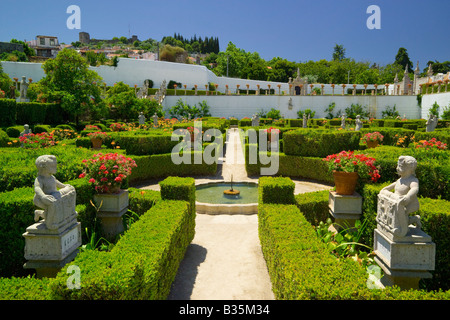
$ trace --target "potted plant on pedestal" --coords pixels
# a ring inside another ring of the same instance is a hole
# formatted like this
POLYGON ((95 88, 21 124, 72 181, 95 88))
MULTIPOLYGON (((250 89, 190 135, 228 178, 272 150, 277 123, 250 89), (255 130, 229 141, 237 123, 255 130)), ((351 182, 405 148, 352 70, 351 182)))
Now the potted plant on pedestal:
POLYGON ((93 133, 89 133, 88 136, 90 139, 91 140, 93 149, 97 150, 101 149, 103 142, 108 136, 109 135, 105 132, 91 132, 93 133))
POLYGON ((128 191, 121 188, 124 181, 130 175, 133 168, 137 166, 134 160, 121 154, 114 153, 104 154, 100 153, 95 155, 91 159, 83 160, 85 167, 84 172, 78 177, 83 178, 87 178, 91 184, 95 187, 96 193, 94 196, 94 201, 98 209, 98 216, 101 220, 102 224, 102 231, 106 239, 110 241, 114 240, 115 236, 123 231, 122 215, 128 211, 128 191))
POLYGON ((383 140, 384 136, 379 132, 371 132, 373 133, 369 133, 365 134, 363 138, 362 138, 367 145, 367 148, 374 148, 378 146, 383 140))
POLYGON ((369 179, 375 183, 380 177, 378 169, 375 166, 375 159, 362 154, 356 154, 352 151, 342 151, 339 153, 330 155, 322 159, 323 161, 327 162, 329 171, 332 172, 336 188, 336 193, 343 195, 352 195, 355 191, 357 183, 359 178, 369 179))

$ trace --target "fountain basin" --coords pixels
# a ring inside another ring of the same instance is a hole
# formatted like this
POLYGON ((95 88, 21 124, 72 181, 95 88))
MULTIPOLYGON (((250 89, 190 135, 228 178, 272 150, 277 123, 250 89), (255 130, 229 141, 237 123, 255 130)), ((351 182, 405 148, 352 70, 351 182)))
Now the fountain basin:
POLYGON ((258 184, 254 182, 243 181, 233 182, 233 189, 239 191, 239 195, 227 195, 223 192, 230 189, 230 182, 224 181, 217 181, 213 182, 196 184, 196 211, 200 214, 257 214, 258 210, 258 184))

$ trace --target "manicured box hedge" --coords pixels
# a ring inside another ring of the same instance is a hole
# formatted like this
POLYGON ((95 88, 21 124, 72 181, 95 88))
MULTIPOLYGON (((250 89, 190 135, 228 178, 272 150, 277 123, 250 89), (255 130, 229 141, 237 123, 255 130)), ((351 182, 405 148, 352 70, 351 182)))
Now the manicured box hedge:
MULTIPOLYGON (((287 155, 283 153, 278 153, 279 161, 279 166, 277 175, 282 176, 296 177, 315 180, 327 183, 333 183, 333 177, 328 171, 327 165, 321 158, 315 157, 307 157, 287 155)), ((271 156, 273 153, 262 152, 258 152, 258 146, 255 144, 245 144, 244 152, 246 164, 245 162, 246 171, 249 176, 256 176, 260 175, 262 166, 268 168, 271 164, 261 165, 259 157, 262 155, 271 156), (250 152, 258 153, 257 163, 253 164, 250 163, 250 152)))
POLYGON ((195 183, 193 179, 169 178, 161 183, 161 190, 165 190, 160 201, 142 216, 120 240, 110 252, 89 251, 79 254, 71 264, 66 265, 51 285, 53 297, 59 299, 93 299, 124 300, 128 299, 139 300, 143 299, 156 300, 166 299, 170 291, 171 284, 175 278, 179 265, 184 256, 185 250, 192 240, 195 232, 195 212, 189 202, 195 202, 195 183), (81 290, 68 290, 66 284, 67 278, 66 269, 72 264, 79 266, 82 274, 81 290), (189 199, 188 201, 181 200, 167 200, 171 197, 189 199))
POLYGON ((294 195, 295 183, 288 179, 280 177, 261 177, 259 180, 259 202, 267 203, 284 204, 294 204, 295 200, 294 195))
POLYGON ((190 152, 191 163, 189 164, 182 163, 177 165, 172 162, 171 154, 159 154, 148 156, 133 156, 133 160, 136 160, 137 167, 133 169, 131 176, 129 178, 130 183, 158 178, 164 178, 173 175, 179 176, 202 175, 214 175, 217 171, 217 162, 208 165, 204 160, 203 153, 200 151, 190 152), (202 155, 202 164, 195 164, 195 155, 200 155, 202 155))
MULTIPOLYGON (((319 239, 314 229, 296 205, 282 204, 267 204, 261 201, 262 197, 260 196, 258 211, 259 231, 262 249, 267 265, 272 284, 272 288, 276 298, 289 300, 306 299, 328 300, 333 299, 341 300, 346 299, 449 299, 450 291, 442 292, 414 290, 410 291, 401 291, 396 287, 390 287, 383 290, 368 290, 366 283, 369 274, 357 263, 350 259, 336 259, 329 251, 326 244, 319 239)), ((313 198, 313 202, 321 203, 325 195, 317 194, 313 198)), ((305 200, 298 204, 304 209, 318 207, 314 205, 310 206, 305 200)), ((318 204, 321 211, 323 205, 318 204)), ((306 198, 310 194, 304 194, 306 198)))
POLYGON ((159 135, 131 135, 118 133, 110 134, 112 140, 115 141, 116 145, 119 145, 121 149, 125 149, 129 155, 146 155, 159 154, 170 153, 174 147, 180 142, 176 141, 171 141, 171 134, 159 135))
POLYGON ((16 101, 13 99, 0 99, 0 115, 1 113, 0 122, 0 126, 2 127, 6 127, 14 125, 16 122, 16 101))
POLYGON ((360 132, 342 131, 316 130, 306 129, 299 129, 283 133, 283 150, 286 155, 291 155, 313 157, 325 157, 331 154, 337 153, 343 150, 355 150, 359 148, 360 136, 360 132))
POLYGON ((303 125, 303 120, 301 119, 288 119, 289 128, 290 127, 302 127, 303 125))
POLYGON ((430 150, 426 151, 409 148, 400 148, 388 146, 379 146, 376 148, 368 149, 361 152, 373 157, 376 159, 376 164, 380 169, 380 173, 381 177, 379 183, 396 180, 398 177, 396 170, 398 158, 403 155, 410 155, 416 158, 418 162, 416 171, 416 175, 419 180, 420 189, 419 194, 424 197, 435 198, 441 197, 446 200, 450 200, 450 186, 448 182, 450 175, 450 155, 449 151, 430 150))

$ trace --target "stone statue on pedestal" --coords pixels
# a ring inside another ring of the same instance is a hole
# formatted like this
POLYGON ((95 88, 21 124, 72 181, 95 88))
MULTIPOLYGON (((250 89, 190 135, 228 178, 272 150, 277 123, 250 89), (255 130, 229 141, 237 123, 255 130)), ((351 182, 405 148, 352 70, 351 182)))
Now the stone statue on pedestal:
POLYGON ((22 102, 26 102, 28 101, 27 97, 27 93, 28 87, 30 83, 26 81, 26 76, 22 76, 22 80, 20 83, 20 94, 19 101, 22 102))
POLYGON ((379 216, 377 216, 377 221, 382 225, 384 229, 390 232, 395 236, 403 237, 407 234, 409 224, 414 223, 416 224, 417 228, 421 228, 420 215, 408 216, 412 213, 418 211, 420 206, 417 195, 419 190, 419 182, 415 175, 415 170, 417 166, 417 162, 416 159, 410 156, 401 156, 398 161, 397 171, 400 176, 400 179, 381 190, 380 194, 390 198, 391 205, 396 207, 394 211, 396 211, 395 216, 389 217, 389 210, 385 210, 383 216, 383 211, 379 212, 379 216), (394 193, 390 192, 394 189, 394 193))
POLYGON ((61 222, 67 218, 71 218, 72 215, 76 216, 75 206, 76 204, 76 192, 73 186, 64 184, 57 180, 54 176, 55 173, 56 175, 57 165, 56 157, 52 155, 44 155, 37 158, 36 162, 36 166, 38 170, 38 174, 34 185, 35 189, 34 204, 44 210, 35 210, 34 219, 37 222, 40 218, 44 219, 45 224, 48 229, 56 229, 61 222))
POLYGON ((27 261, 23 267, 27 269, 35 269, 37 273, 37 278, 48 277, 54 277, 64 265, 74 259, 78 252, 78 249, 81 245, 81 223, 77 221, 76 202, 76 191, 74 187, 70 185, 61 183, 54 176, 57 169, 57 164, 56 157, 52 155, 44 155, 36 158, 36 166, 38 170, 38 175, 35 181, 35 194, 33 202, 39 209, 34 211, 34 220, 37 222, 28 227, 23 235, 25 239, 25 248, 24 256, 27 261))
POLYGON ((139 123, 139 125, 145 125, 146 118, 145 117, 143 113, 144 112, 140 112, 138 119, 139 123))
POLYGON ((420 206, 418 198, 419 182, 415 174, 417 163, 416 159, 410 156, 401 156, 398 160, 397 171, 400 176, 398 180, 382 189, 378 195, 377 214, 376 221, 378 226, 374 231, 374 251, 376 255, 374 259, 383 270, 385 274, 380 282, 385 286, 397 285, 404 289, 418 288, 420 278, 431 278, 432 276, 429 270, 434 270, 435 262, 435 245, 432 241, 430 236, 421 230, 422 225, 419 215, 410 215, 419 210, 420 206))
POLYGON ((345 129, 346 124, 345 123, 345 119, 346 115, 344 114, 342 114, 341 119, 341 128, 344 129, 345 129))
POLYGON ((426 132, 430 132, 434 131, 437 125, 438 121, 437 117, 434 115, 432 115, 430 114, 429 118, 426 123, 426 132))
POLYGON ((356 122, 355 131, 358 131, 362 129, 363 125, 363 124, 360 118, 360 115, 357 115, 356 117, 355 124, 356 122))

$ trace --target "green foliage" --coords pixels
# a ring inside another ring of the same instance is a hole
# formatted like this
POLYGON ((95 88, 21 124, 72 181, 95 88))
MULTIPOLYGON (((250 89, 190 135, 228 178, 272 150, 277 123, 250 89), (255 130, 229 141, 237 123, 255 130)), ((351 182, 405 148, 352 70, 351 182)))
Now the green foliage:
MULTIPOLYGON (((261 245, 271 279, 273 291, 277 300, 306 300, 379 299, 392 299, 396 300, 405 299, 448 299, 450 292, 434 291, 427 292, 418 290, 400 291, 398 287, 389 287, 382 290, 368 290, 366 283, 368 275, 364 268, 351 259, 338 259, 330 253, 328 246, 317 237, 317 233, 313 226, 308 222, 297 206, 282 204, 267 204, 261 201, 260 197, 258 209, 258 226, 261 245)), ((317 205, 307 203, 310 194, 304 194, 304 201, 299 205, 305 210, 311 210, 307 215, 312 216, 317 205)), ((326 202, 324 195, 313 196, 311 201, 326 202)), ((324 210, 323 205, 319 205, 320 210, 324 210)), ((370 228, 366 225, 366 230, 370 228)))
POLYGON ((442 112, 441 118, 444 120, 450 120, 450 103, 448 107, 444 107, 443 110, 443 114, 442 112))
POLYGON ((280 110, 274 109, 276 108, 271 108, 271 109, 266 115, 267 118, 275 119, 279 119, 281 118, 281 114, 280 110))
POLYGON ((8 146, 9 138, 8 134, 4 131, 0 129, 0 147, 6 147, 8 146))
POLYGON ((338 153, 343 150, 353 150, 358 149, 359 146, 360 132, 342 131, 338 131, 301 129, 291 131, 287 132, 283 134, 284 151, 286 155, 292 155, 314 157, 325 157, 331 154, 338 153))
POLYGON ((328 189, 323 191, 318 191, 314 192, 302 193, 295 195, 296 204, 299 209, 303 214, 309 223, 314 226, 318 226, 320 222, 325 221, 330 217, 329 208, 329 193, 328 189))
POLYGON ((398 52, 395 58, 395 63, 399 65, 400 66, 409 73, 413 72, 413 65, 409 58, 409 56, 406 49, 402 47, 400 48, 399 48, 398 52))
POLYGON ((396 109, 396 105, 395 105, 391 108, 390 106, 386 106, 386 108, 383 112, 382 110, 382 118, 385 119, 397 119, 400 115, 398 111, 396 109))
POLYGON ((289 119, 288 121, 289 127, 302 127, 303 123, 302 119, 289 119))
POLYGON ((429 150, 425 151, 413 148, 399 148, 387 146, 379 146, 375 148, 364 150, 365 154, 376 159, 377 166, 379 166, 380 178, 379 182, 396 181, 398 177, 396 170, 398 158, 403 155, 410 155, 416 158, 418 162, 416 173, 420 185, 419 194, 424 197, 435 198, 441 197, 446 200, 450 200, 450 191, 448 182, 446 177, 450 176, 449 156, 448 151, 440 150, 429 150))
POLYGON ((303 111, 304 110, 299 110, 297 113, 298 119, 303 119, 303 115, 306 114, 306 117, 314 118, 314 116, 316 112, 311 110, 312 109, 306 109, 303 111))
POLYGON ((439 118, 439 112, 440 106, 436 103, 438 102, 434 102, 434 103, 430 109, 429 110, 429 116, 432 115, 437 116, 435 117, 439 118))
POLYGON ((77 121, 79 116, 86 113, 97 113, 103 106, 100 95, 101 93, 100 84, 103 80, 95 71, 89 70, 89 66, 85 59, 78 54, 75 50, 69 49, 64 49, 58 53, 57 58, 48 60, 43 64, 43 68, 46 75, 41 81, 45 90, 42 95, 49 101, 61 101, 61 107, 69 113, 74 116, 77 121))
POLYGON ((0 99, 0 112, 2 116, 0 118, 0 126, 5 127, 14 125, 16 121, 16 101, 13 99, 0 99))
POLYGON ((121 133, 114 133, 110 134, 112 142, 115 141, 116 145, 119 145, 121 149, 125 149, 129 155, 147 155, 158 154, 171 153, 173 148, 178 144, 178 141, 171 141, 171 135, 167 134, 159 135, 141 135, 129 134, 126 132, 121 133))
POLYGON ((294 194, 295 184, 289 178, 277 177, 260 177, 259 180, 259 194, 260 202, 267 203, 290 204, 295 203, 294 194))
POLYGON ((65 266, 51 285, 52 297, 58 299, 77 299, 126 300, 130 299, 163 300, 167 298, 170 288, 186 249, 193 237, 194 229, 187 203, 183 201, 160 201, 135 222, 132 227, 119 241, 110 252, 91 250, 80 253, 73 262, 65 266), (73 264, 79 266, 83 273, 82 288, 78 290, 69 290, 66 284, 67 278, 66 269, 73 264))
POLYGON ((161 198, 164 200, 182 200, 187 201, 190 205, 190 211, 192 215, 195 215, 195 180, 192 178, 183 178, 171 176, 164 180, 159 183, 161 188, 161 198))
POLYGON ((211 116, 210 112, 210 108, 205 100, 200 103, 197 108, 197 105, 191 106, 189 104, 185 104, 181 98, 177 102, 175 106, 171 107, 169 110, 169 117, 174 118, 183 118, 183 117, 187 119, 191 116, 191 119, 207 117, 211 116))
POLYGON ((4 278, 0 278, 0 300, 47 300, 51 299, 50 282, 51 284, 52 279, 48 278, 37 279, 34 277, 29 276, 20 278, 18 277, 4 278))
POLYGON ((361 119, 369 118, 369 112, 367 109, 367 107, 359 105, 360 104, 351 104, 351 106, 345 109, 345 113, 347 118, 356 119, 356 116, 359 115, 361 116, 361 119))
POLYGON ((336 44, 333 50, 333 55, 332 57, 334 61, 341 61, 345 59, 345 52, 346 50, 343 45, 336 44))

